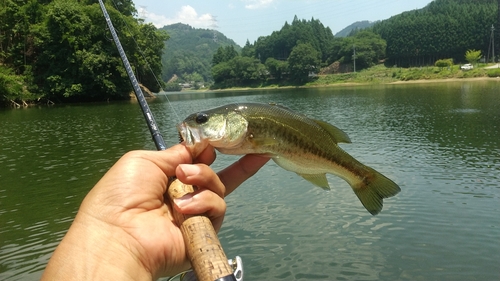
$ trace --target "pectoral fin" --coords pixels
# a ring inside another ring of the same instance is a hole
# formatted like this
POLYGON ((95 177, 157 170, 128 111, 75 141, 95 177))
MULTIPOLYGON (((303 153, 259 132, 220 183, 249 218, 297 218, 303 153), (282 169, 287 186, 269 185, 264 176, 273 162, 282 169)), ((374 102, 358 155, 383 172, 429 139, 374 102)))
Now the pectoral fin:
POLYGON ((313 184, 326 190, 330 190, 330 189, 326 176, 326 174, 297 174, 299 175, 305 179, 313 184))

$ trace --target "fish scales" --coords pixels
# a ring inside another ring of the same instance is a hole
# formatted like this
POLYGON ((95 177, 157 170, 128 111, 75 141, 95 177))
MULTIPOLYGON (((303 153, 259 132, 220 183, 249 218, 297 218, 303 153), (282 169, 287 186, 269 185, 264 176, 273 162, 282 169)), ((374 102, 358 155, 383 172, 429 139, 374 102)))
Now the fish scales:
POLYGON ((322 121, 311 119, 280 106, 267 104, 249 103, 231 104, 189 115, 178 127, 179 131, 188 146, 194 146, 207 142, 224 154, 264 154, 272 157, 277 164, 287 170, 295 172, 312 183, 326 189, 330 189, 326 177, 326 173, 337 175, 347 181, 366 209, 375 216, 382 208, 384 198, 393 196, 400 191, 399 186, 375 170, 361 163, 339 147, 336 143, 343 142, 350 142, 349 138, 344 132, 332 125, 322 121))
POLYGON ((309 119, 297 114, 292 114, 288 111, 276 106, 271 106, 268 111, 263 110, 262 114, 255 118, 256 112, 249 111, 242 114, 248 119, 248 131, 252 133, 256 137, 263 133, 265 138, 275 138, 279 140, 271 146, 267 146, 268 151, 263 151, 264 153, 273 152, 280 154, 289 154, 299 152, 328 160, 332 163, 338 163, 349 170, 353 174, 359 174, 366 171, 365 166, 360 163, 338 147, 336 143, 332 141, 330 136, 318 125, 309 119), (304 124, 297 126, 292 123, 299 121, 304 124), (311 135, 315 135, 315 141, 311 143, 311 135), (337 147, 337 151, 332 151, 331 147, 337 147), (344 157, 348 157, 348 161, 344 161, 344 157))

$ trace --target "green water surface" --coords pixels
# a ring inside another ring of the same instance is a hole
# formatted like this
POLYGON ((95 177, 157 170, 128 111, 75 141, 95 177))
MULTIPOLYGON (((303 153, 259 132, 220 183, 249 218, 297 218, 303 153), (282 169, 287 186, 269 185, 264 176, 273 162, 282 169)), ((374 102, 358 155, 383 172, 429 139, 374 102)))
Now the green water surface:
MULTIPOLYGON (((178 94, 169 94, 170 105, 163 96, 149 103, 165 138, 170 146, 178 141, 174 125, 190 113, 232 102, 277 102, 316 119, 325 120, 344 130, 351 138, 353 144, 342 144, 342 148, 362 162, 378 170, 399 184, 403 192, 385 202, 382 213, 373 217, 364 209, 346 182, 333 176, 327 177, 333 190, 324 191, 270 162, 255 176, 227 198, 228 209, 220 237, 228 257, 241 256, 244 262, 245 280, 500 280, 500 82, 494 81, 304 89, 269 90, 238 92, 178 94)), ((84 196, 115 161, 126 152, 135 149, 155 149, 138 105, 133 102, 99 104, 67 105, 0 111, 0 280, 35 280, 39 278, 52 252, 68 228, 84 196)), ((217 171, 238 159, 234 156, 220 155, 213 166, 217 171)))

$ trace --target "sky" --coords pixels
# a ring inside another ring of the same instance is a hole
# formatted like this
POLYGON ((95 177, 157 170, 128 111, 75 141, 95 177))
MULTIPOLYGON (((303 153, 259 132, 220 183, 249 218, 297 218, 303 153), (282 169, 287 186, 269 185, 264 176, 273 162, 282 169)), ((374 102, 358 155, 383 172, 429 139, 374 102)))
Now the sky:
POLYGON ((429 0, 217 0, 133 0, 140 17, 149 23, 153 23, 157 28, 180 22, 198 28, 216 29, 227 37, 234 40, 239 46, 244 46, 248 39, 251 44, 261 36, 266 36, 281 29, 285 22, 291 23, 295 15, 300 19, 319 19, 323 25, 328 26, 334 34, 351 24, 355 22, 364 20, 373 21, 386 19, 402 12, 421 8, 433 1, 429 0))

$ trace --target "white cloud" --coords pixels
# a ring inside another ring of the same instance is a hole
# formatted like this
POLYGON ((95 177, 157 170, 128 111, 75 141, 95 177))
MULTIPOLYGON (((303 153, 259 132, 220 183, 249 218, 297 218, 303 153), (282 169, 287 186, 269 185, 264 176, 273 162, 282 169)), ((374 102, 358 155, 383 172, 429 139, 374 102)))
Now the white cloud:
POLYGON ((174 18, 168 18, 162 15, 158 15, 144 10, 141 6, 138 10, 139 15, 144 15, 146 22, 150 22, 158 28, 160 28, 164 26, 181 22, 181 23, 188 24, 191 26, 199 28, 208 28, 214 23, 212 15, 206 14, 199 15, 193 7, 187 5, 182 7, 180 11, 176 14, 174 18))
POLYGON ((244 7, 247 9, 256 9, 265 8, 269 6, 275 0, 242 0, 246 3, 249 3, 244 7))

